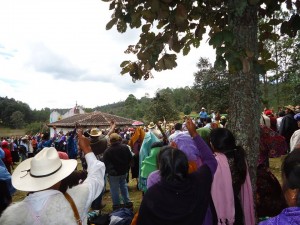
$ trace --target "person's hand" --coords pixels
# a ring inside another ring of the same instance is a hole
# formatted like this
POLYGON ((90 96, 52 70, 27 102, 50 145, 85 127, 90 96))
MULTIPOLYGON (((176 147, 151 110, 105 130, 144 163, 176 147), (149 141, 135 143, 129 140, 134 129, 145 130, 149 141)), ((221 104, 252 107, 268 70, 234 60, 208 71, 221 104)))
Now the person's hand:
POLYGON ((83 133, 82 129, 79 129, 78 132, 78 143, 80 148, 84 153, 85 155, 90 152, 92 152, 90 145, 90 140, 83 135, 83 133))
POLYGON ((116 123, 115 120, 112 119, 110 122, 110 127, 116 127, 116 123))
POLYGON ((186 120, 186 128, 188 129, 189 133, 191 136, 192 137, 194 137, 199 134, 197 132, 196 130, 196 126, 193 122, 192 119, 188 118, 186 120))

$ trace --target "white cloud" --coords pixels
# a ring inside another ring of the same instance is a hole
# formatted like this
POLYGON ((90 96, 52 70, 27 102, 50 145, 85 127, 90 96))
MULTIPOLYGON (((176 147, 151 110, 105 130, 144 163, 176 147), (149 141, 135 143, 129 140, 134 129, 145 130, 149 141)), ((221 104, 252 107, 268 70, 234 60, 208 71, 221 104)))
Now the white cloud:
POLYGON ((152 96, 158 88, 174 88, 188 86, 192 86, 194 81, 193 73, 197 71, 196 64, 200 56, 214 58, 214 50, 206 44, 199 49, 192 49, 189 55, 184 57, 178 55, 178 67, 173 70, 153 73, 154 79, 133 83, 129 75, 120 76, 120 62, 131 58, 123 53, 129 44, 135 44, 138 39, 138 33, 134 30, 129 30, 123 34, 118 33, 115 28, 106 31, 105 26, 113 12, 108 10, 110 4, 97 0, 54 0, 50 1, 42 0, 12 0, 8 1, 0 1, 0 96, 12 98, 25 102, 33 109, 50 108, 72 108, 76 101, 85 107, 93 107, 125 100, 129 94, 134 94, 138 99, 148 93, 152 96))

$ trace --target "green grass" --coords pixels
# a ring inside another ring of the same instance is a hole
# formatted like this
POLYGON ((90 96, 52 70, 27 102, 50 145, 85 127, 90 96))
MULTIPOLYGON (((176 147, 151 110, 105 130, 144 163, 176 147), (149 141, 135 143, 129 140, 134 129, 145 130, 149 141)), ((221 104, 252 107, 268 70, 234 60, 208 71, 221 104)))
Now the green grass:
MULTIPOLYGON (((133 201, 133 210, 135 214, 138 210, 142 199, 142 192, 136 189, 136 180, 134 179, 130 179, 128 186, 130 199, 133 201)), ((281 183, 281 165, 283 158, 283 157, 279 158, 276 158, 270 159, 270 168, 273 174, 276 176, 280 183, 281 183)), ((102 213, 108 213, 112 212, 112 203, 111 196, 109 190, 109 185, 107 182, 106 191, 103 198, 103 203, 106 204, 106 205, 102 211, 102 213)), ((15 202, 20 201, 24 199, 27 193, 22 191, 18 191, 14 194, 13 198, 13 202, 15 202)), ((81 164, 79 162, 78 166, 80 170, 81 164)))
POLYGON ((5 128, 1 127, 0 130, 0 137, 4 137, 19 136, 24 136, 25 134, 25 130, 23 129, 15 129, 5 128))

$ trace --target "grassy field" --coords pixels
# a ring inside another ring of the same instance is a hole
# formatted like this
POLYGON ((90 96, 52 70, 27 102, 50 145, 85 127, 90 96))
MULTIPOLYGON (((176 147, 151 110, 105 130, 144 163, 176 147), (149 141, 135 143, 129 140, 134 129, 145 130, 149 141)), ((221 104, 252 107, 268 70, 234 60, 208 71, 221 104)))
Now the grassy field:
MULTIPOLYGON (((142 192, 136 189, 136 180, 130 179, 128 186, 130 198, 133 201, 134 205, 134 213, 137 212, 141 202, 142 198, 142 192)), ((273 158, 275 159, 270 159, 270 167, 272 172, 278 179, 281 184, 281 166, 282 158, 273 158)), ((103 208, 102 213, 108 213, 112 212, 112 202, 109 190, 109 186, 107 183, 106 191, 103 198, 103 203, 107 204, 106 205, 104 209, 103 208)), ((25 197, 27 193, 25 192, 18 191, 14 194, 13 198, 13 202, 20 201, 25 197)), ((80 163, 79 162, 78 166, 80 170, 81 164, 80 163)))
POLYGON ((25 134, 25 130, 21 129, 13 129, 5 128, 1 127, 0 130, 0 137, 4 137, 19 136, 24 136, 25 134))

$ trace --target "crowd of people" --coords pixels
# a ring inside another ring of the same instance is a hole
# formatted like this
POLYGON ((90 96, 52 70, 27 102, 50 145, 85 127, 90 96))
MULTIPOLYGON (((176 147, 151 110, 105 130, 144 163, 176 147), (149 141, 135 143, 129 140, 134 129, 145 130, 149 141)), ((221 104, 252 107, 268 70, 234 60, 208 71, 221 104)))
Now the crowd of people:
POLYGON ((103 197, 108 182, 112 204, 112 211, 123 209, 133 210, 133 203, 130 198, 127 183, 130 178, 136 180, 137 190, 142 193, 142 203, 131 221, 131 225, 140 224, 205 224, 253 225, 259 222, 264 225, 279 224, 300 224, 300 114, 299 107, 288 106, 276 113, 270 109, 265 109, 262 113, 260 123, 260 138, 257 167, 257 193, 254 197, 247 163, 246 154, 242 146, 238 145, 234 134, 227 128, 228 118, 211 109, 209 114, 203 106, 197 118, 186 116, 182 120, 171 124, 165 121, 151 122, 146 126, 128 127, 120 127, 112 120, 109 128, 103 131, 96 127, 86 130, 80 129, 80 125, 76 125, 74 129, 66 134, 55 130, 53 138, 47 133, 31 136, 2 138, 0 151, 1 189, 5 194, 1 199, 1 211, 0 224, 86 224, 92 211, 100 214, 104 206, 103 197), (284 156, 282 167, 282 189, 279 182, 269 169, 269 158, 284 156), (14 189, 29 192, 23 201, 11 205, 14 189), (77 159, 82 163, 82 170, 77 170, 77 159), (22 217, 15 217, 16 213, 22 217))

